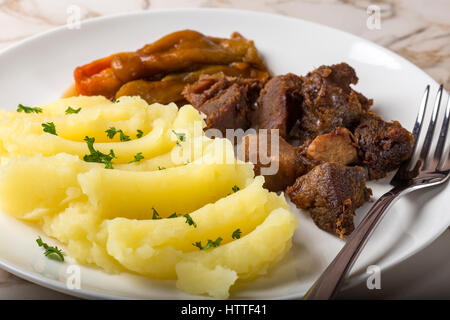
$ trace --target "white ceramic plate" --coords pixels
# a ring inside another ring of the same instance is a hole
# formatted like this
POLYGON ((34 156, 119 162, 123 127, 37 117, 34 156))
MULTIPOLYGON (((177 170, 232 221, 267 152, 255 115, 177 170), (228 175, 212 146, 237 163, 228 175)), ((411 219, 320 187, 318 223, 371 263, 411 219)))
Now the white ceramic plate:
MULTIPOLYGON (((434 91, 438 85, 421 70, 397 55, 372 43, 343 32, 301 20, 274 15, 243 11, 215 9, 166 10, 129 14, 92 20, 82 24, 80 29, 70 30, 64 27, 36 36, 0 53, 0 107, 12 110, 20 103, 27 105, 49 102, 60 97, 61 93, 73 82, 72 73, 75 67, 115 52, 134 50, 173 31, 187 28, 197 30, 208 35, 228 37, 233 31, 238 31, 246 37, 255 41, 257 47, 274 74, 292 73, 303 74, 321 65, 347 62, 355 68, 360 79, 356 89, 375 101, 373 109, 385 118, 398 120, 407 128, 412 128, 418 104, 426 84, 431 84, 434 91)), ((0 213, 0 266, 16 275, 50 288, 76 296, 92 298, 128 298, 171 299, 196 298, 177 291, 173 281, 153 281, 130 274, 110 275, 93 268, 81 266, 81 289, 73 290, 67 288, 66 281, 73 271, 67 268, 75 263, 69 258, 67 263, 61 264, 46 259, 35 243, 36 236, 42 234, 38 229, 0 213)), ((450 191, 448 185, 415 193, 400 200, 381 223, 354 267, 348 285, 352 285, 363 278, 367 266, 375 264, 382 268, 387 268, 402 261, 428 244, 449 226, 448 202, 450 191)), ((301 221, 295 234, 293 247, 286 258, 274 268, 269 275, 233 289, 231 297, 237 299, 293 298, 302 296, 344 244, 341 240, 318 229, 307 214, 294 209, 301 221)), ((375 199, 389 188, 388 179, 371 184, 375 199)), ((358 210, 358 222, 370 207, 370 203, 358 210)))

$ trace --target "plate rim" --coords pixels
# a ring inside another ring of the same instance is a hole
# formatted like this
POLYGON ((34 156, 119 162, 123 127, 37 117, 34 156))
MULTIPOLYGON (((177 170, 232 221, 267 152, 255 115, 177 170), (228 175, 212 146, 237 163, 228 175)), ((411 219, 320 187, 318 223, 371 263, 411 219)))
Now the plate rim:
MULTIPOLYGON (((327 32, 337 33, 352 40, 367 43, 379 50, 398 60, 409 67, 422 74, 428 81, 430 85, 438 85, 438 83, 427 73, 412 62, 396 53, 376 43, 346 31, 338 29, 319 23, 276 13, 229 8, 159 8, 143 11, 134 11, 89 18, 81 21, 80 26, 101 23, 108 20, 113 20, 118 18, 129 17, 144 15, 165 14, 175 12, 180 13, 205 12, 219 14, 238 14, 251 15, 293 21, 300 21, 315 28, 323 29, 327 32)), ((129 298, 86 289, 71 290, 66 287, 63 282, 30 272, 22 270, 19 266, 4 260, 0 256, 0 268, 21 278, 46 288, 79 298, 90 299, 129 299, 129 298)), ((37 41, 41 38, 50 36, 55 33, 64 32, 68 25, 64 24, 25 38, 0 50, 0 61, 2 56, 26 44, 37 41)), ((430 238, 415 249, 400 257, 389 262, 381 266, 384 272, 405 261, 427 247, 443 233, 449 227, 448 225, 443 227, 430 238)), ((368 277, 363 273, 348 277, 342 289, 354 287, 364 281, 368 277)), ((298 299, 303 297, 303 293, 295 293, 276 298, 267 298, 277 300, 284 299, 288 300, 293 299, 298 299)), ((447 90, 444 89, 444 93, 448 94, 447 90)))

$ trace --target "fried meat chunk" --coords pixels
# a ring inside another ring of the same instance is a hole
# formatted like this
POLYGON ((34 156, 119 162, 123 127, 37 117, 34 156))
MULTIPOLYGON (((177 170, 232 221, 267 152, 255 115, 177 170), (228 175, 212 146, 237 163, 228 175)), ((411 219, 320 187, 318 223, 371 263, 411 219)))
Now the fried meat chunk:
POLYGON ((411 156, 414 139, 412 134, 401 126, 399 122, 395 121, 391 122, 386 122, 372 112, 369 112, 364 118, 359 126, 355 129, 355 136, 358 140, 359 148, 359 156, 363 164, 367 166, 370 179, 379 179, 385 177, 388 172, 396 169, 400 166, 402 162, 410 158, 411 156))
POLYGON ((260 129, 278 129, 280 136, 286 139, 290 136, 290 131, 300 116, 302 99, 301 94, 301 78, 289 72, 288 74, 275 77, 268 81, 264 87, 258 100, 257 120, 257 124, 260 129))
POLYGON ((302 80, 302 91, 303 101, 301 109, 300 124, 300 130, 304 130, 307 135, 314 137, 318 135, 330 132, 334 130, 338 127, 343 127, 352 130, 359 124, 361 118, 371 106, 372 102, 361 94, 353 90, 349 85, 356 84, 358 80, 354 69, 346 63, 341 63, 330 66, 322 66, 307 74, 302 80))
POLYGON ((341 238, 350 234, 354 229, 353 219, 355 214, 355 210, 370 198, 371 190, 366 187, 365 170, 361 167, 350 167, 335 163, 324 163, 317 166, 305 175, 299 177, 292 186, 288 187, 286 191, 291 200, 298 208, 305 209, 309 211, 313 220, 318 227, 326 231, 338 234, 341 238))
POLYGON ((318 160, 325 162, 337 162, 344 165, 356 163, 358 159, 357 148, 358 144, 356 139, 348 129, 340 127, 330 133, 317 136, 309 145, 306 152, 309 159, 318 160))
POLYGON ((206 123, 208 128, 214 128, 219 129, 224 135, 227 129, 246 129, 250 127, 249 114, 262 87, 262 82, 255 79, 247 79, 236 77, 228 77, 219 72, 218 74, 201 76, 198 81, 185 87, 183 91, 184 97, 198 110, 207 116, 206 123))

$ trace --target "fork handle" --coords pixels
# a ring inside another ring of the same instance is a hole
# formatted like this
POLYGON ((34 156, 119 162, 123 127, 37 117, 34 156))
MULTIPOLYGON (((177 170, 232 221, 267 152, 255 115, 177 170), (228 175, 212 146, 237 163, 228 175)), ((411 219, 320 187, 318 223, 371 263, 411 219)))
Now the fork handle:
POLYGON ((375 228, 387 210, 395 201, 408 187, 403 186, 398 186, 381 196, 374 204, 360 224, 352 233, 344 246, 335 258, 303 298, 307 300, 320 300, 333 299, 343 281, 365 245, 371 233, 375 228))

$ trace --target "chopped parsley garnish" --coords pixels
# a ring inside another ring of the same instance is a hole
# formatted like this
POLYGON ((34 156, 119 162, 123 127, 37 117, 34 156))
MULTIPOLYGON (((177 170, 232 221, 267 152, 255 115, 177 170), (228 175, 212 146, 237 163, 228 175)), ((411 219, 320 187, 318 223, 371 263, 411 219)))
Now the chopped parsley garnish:
POLYGON ((163 167, 158 166, 158 170, 164 170, 167 168, 163 167))
POLYGON ((235 184, 232 188, 232 191, 235 193, 241 189, 236 185, 235 184))
POLYGON ((137 163, 141 161, 143 158, 144 160, 144 155, 143 157, 142 152, 137 153, 134 157, 134 160, 133 160, 128 163, 137 163))
POLYGON ((120 135, 120 141, 124 142, 125 141, 129 141, 131 140, 129 136, 125 135, 121 129, 117 130, 116 129, 115 127, 112 127, 105 131, 107 133, 107 137, 111 139, 113 139, 116 134, 119 133, 120 135))
POLYGON ((57 135, 55 126, 53 122, 49 122, 47 123, 42 123, 43 131, 54 135, 57 135))
POLYGON ((174 213, 167 217, 170 218, 174 218, 178 217, 178 215, 175 211, 174 213))
POLYGON ((180 142, 184 142, 186 138, 186 134, 184 133, 178 133, 173 130, 171 131, 176 135, 177 139, 176 143, 178 147, 179 145, 180 147, 180 142))
POLYGON ((95 137, 89 138, 91 137, 86 136, 84 140, 88 143, 87 144, 90 154, 84 156, 83 160, 87 162, 91 162, 104 163, 106 169, 113 169, 112 163, 112 159, 116 158, 116 157, 113 150, 111 149, 109 154, 105 154, 95 149, 93 145, 95 141, 95 137))
POLYGON ((28 107, 21 104, 19 104, 16 111, 18 112, 31 113, 41 113, 43 112, 41 108, 37 107, 28 107))
POLYGON ((154 207, 152 207, 153 213, 152 219, 154 220, 158 219, 162 219, 161 218, 159 214, 154 207))
POLYGON ((113 102, 115 103, 119 103, 121 101, 118 99, 113 102))
POLYGON ((130 137, 124 134, 122 130, 119 130, 120 134, 120 141, 124 142, 125 141, 130 141, 131 139, 130 137))
POLYGON ((241 229, 236 229, 232 234, 232 238, 235 239, 239 239, 241 237, 241 233, 243 233, 239 230, 241 229))
POLYGON ((44 242, 43 241, 39 236, 36 240, 37 244, 45 249, 44 255, 48 258, 54 260, 63 262, 64 260, 64 253, 59 248, 55 246, 55 247, 50 246, 44 242))
POLYGON ((82 108, 81 107, 77 109, 73 109, 73 108, 69 106, 65 111, 65 113, 66 115, 71 114, 78 114, 81 110, 82 108))
POLYGON ((185 214, 183 215, 186 219, 186 223, 189 225, 194 227, 195 229, 197 226, 197 225, 189 214, 185 214))
POLYGON ((118 131, 114 128, 116 127, 112 127, 108 129, 105 132, 107 133, 107 137, 111 139, 113 139, 117 132, 118 131))
POLYGON ((203 247, 201 243, 202 242, 196 242, 192 244, 193 246, 197 247, 201 250, 205 250, 209 249, 213 247, 218 247, 223 238, 219 237, 214 241, 210 240, 208 240, 206 245, 203 247))
POLYGON ((143 131, 138 129, 137 132, 136 136, 137 138, 141 138, 143 135, 143 131))

